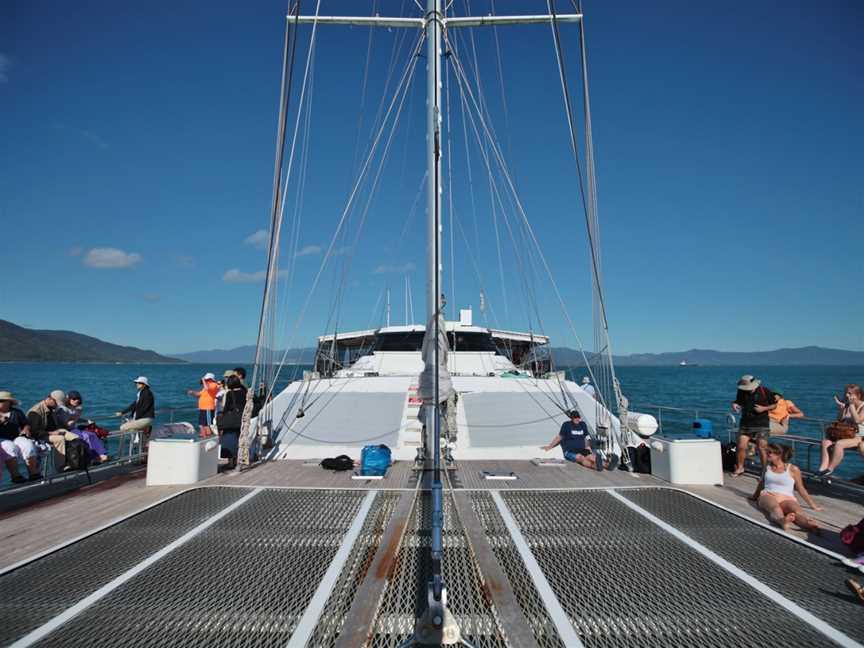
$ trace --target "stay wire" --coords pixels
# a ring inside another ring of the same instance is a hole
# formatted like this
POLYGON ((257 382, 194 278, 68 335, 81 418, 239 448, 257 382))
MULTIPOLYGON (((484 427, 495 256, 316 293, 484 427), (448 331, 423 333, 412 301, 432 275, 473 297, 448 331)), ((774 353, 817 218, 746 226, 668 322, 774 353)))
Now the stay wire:
MULTIPOLYGON (((588 361, 583 345, 570 316, 553 275, 535 233, 532 228, 519 198, 503 157, 495 142, 488 125, 483 118, 476 99, 467 83, 467 78, 458 55, 454 52, 450 58, 457 73, 457 78, 461 78, 464 82, 459 87, 465 89, 487 137, 490 141, 490 147, 501 169, 509 189, 512 193, 520 216, 525 223, 530 236, 531 241, 535 247, 557 299, 576 341, 580 348, 580 352, 593 380, 593 372, 588 361)), ((600 394, 601 400, 604 395, 600 394)))

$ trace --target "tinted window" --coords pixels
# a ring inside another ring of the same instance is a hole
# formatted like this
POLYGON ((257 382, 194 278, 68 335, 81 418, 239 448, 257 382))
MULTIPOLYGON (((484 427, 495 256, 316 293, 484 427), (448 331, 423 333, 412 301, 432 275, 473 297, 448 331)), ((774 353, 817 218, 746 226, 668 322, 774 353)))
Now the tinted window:
POLYGON ((391 332, 379 334, 376 338, 374 351, 421 351, 424 333, 420 331, 418 332, 391 332))

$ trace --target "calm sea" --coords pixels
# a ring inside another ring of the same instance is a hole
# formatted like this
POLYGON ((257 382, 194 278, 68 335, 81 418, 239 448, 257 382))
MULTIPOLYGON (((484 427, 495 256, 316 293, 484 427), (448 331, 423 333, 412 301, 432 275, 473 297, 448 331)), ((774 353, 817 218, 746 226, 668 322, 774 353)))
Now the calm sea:
MULTIPOLYGON (((621 367, 618 372, 624 391, 631 401, 631 409, 648 412, 659 418, 666 433, 687 431, 696 415, 713 420, 716 435, 725 441, 725 415, 734 396, 736 380, 744 373, 751 373, 761 378, 766 385, 795 402, 809 418, 829 420, 837 416, 831 395, 841 395, 845 383, 864 383, 864 367, 621 367), (658 409, 657 405, 687 410, 658 409)), ((209 371, 219 376, 233 365, 151 365, 2 363, 0 367, 0 390, 11 390, 20 401, 25 410, 54 389, 79 390, 84 397, 86 413, 105 427, 116 427, 117 419, 109 418, 113 412, 128 405, 135 397, 133 379, 140 375, 148 376, 156 398, 160 421, 193 420, 197 400, 184 394, 187 389, 196 388, 202 375, 209 371)), ((856 453, 849 455, 838 474, 849 477, 864 474, 864 460, 856 453)), ((816 422, 792 421, 792 433, 819 438, 822 430, 816 422)), ((818 464, 818 453, 812 451, 809 458, 802 448, 797 457, 798 465, 818 464)), ((302 376, 302 366, 288 366, 283 370, 285 379, 302 376)))

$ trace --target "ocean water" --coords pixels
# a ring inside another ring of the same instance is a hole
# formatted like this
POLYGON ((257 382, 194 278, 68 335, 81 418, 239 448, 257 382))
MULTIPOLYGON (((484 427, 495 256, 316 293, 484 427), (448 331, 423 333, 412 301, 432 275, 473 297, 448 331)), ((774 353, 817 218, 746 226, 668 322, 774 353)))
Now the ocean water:
MULTIPOLYGON (((738 378, 746 372, 762 378, 764 384, 794 401, 812 421, 793 421, 790 433, 821 439, 821 421, 833 420, 836 416, 832 395, 841 396, 845 383, 864 383, 864 367, 677 367, 620 367, 618 373, 624 392, 631 402, 631 410, 651 413, 660 420, 663 430, 668 433, 687 432, 696 416, 712 420, 716 437, 726 440, 727 428, 725 420, 738 378)), ((141 375, 148 376, 156 399, 159 421, 182 420, 195 421, 196 399, 185 394, 186 389, 197 388, 201 376, 208 371, 220 376, 234 365, 215 365, 192 364, 160 365, 33 363, 1 363, 0 368, 0 390, 11 390, 27 409, 54 389, 79 390, 84 398, 85 413, 105 427, 116 428, 118 421, 110 415, 129 404, 136 396, 132 380, 141 375)), ((864 460, 856 453, 848 453, 837 475, 855 477, 864 473, 864 460)), ((815 468, 819 461, 818 452, 805 450, 800 445, 795 462, 804 467, 815 468)), ((305 366, 285 366, 281 383, 301 376, 305 366)), ((568 372, 575 378, 580 378, 579 369, 568 372)))

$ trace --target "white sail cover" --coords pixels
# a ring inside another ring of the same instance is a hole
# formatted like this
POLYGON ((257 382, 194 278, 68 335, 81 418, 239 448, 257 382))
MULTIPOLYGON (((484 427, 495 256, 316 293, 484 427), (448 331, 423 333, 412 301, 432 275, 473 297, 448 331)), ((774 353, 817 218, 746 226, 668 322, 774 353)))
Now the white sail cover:
MULTIPOLYGON (((422 346, 422 356, 424 363, 424 369, 419 377, 418 390, 418 396, 424 404, 435 404, 434 385, 436 367, 435 362, 435 330, 434 317, 427 323, 422 346)), ((439 384, 439 403, 447 400, 453 392, 451 377, 447 368, 448 345, 444 321, 439 313, 438 318, 438 336, 437 340, 438 354, 438 364, 437 368, 439 384)))

